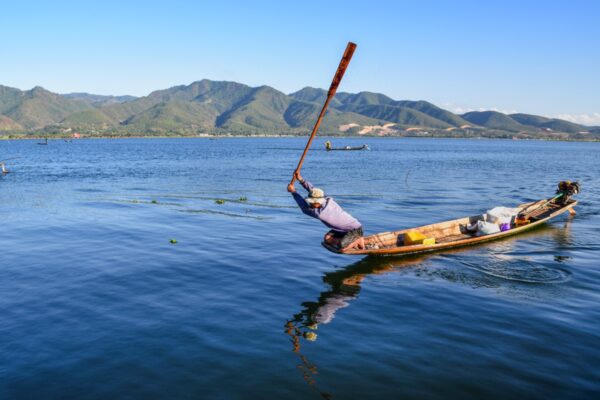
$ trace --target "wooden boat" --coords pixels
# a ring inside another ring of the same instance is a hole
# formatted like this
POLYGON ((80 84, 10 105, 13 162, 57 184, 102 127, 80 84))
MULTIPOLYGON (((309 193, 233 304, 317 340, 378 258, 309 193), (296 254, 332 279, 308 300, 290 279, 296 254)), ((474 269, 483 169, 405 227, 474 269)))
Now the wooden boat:
POLYGON ((519 205, 519 213, 527 213, 530 222, 524 225, 517 226, 512 222, 511 229, 504 231, 487 235, 477 236, 467 231, 466 227, 480 220, 484 220, 484 215, 477 215, 434 224, 390 232, 381 233, 364 237, 364 246, 357 241, 345 248, 341 249, 324 242, 321 243, 326 249, 339 254, 366 255, 404 255, 434 251, 459 247, 490 241, 517 234, 538 226, 567 211, 571 214, 575 214, 573 207, 577 205, 577 201, 570 199, 563 203, 554 201, 556 197, 519 205), (435 244, 428 245, 424 244, 404 245, 404 234, 415 231, 427 237, 435 239, 435 244))
POLYGON ((365 144, 361 146, 357 146, 353 147, 351 146, 347 146, 340 148, 326 148, 327 151, 333 151, 352 150, 369 150, 369 146, 365 144))
POLYGON ((370 150, 369 146, 366 144, 361 145, 363 146, 347 146, 336 148, 332 147, 331 143, 332 142, 328 141, 325 143, 325 147, 326 151, 337 151, 358 150, 370 150))

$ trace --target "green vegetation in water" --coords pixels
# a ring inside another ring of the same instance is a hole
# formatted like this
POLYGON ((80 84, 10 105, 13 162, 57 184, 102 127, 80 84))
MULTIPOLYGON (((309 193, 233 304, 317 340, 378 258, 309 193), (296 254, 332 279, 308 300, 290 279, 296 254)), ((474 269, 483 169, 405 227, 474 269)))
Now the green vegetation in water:
POLYGON ((220 215, 229 217, 242 218, 246 218, 258 220, 265 220, 272 219, 272 217, 267 217, 251 215, 231 213, 218 211, 201 209, 185 209, 183 210, 178 210, 178 211, 187 213, 196 214, 203 214, 220 215))
POLYGON ((150 201, 133 199, 129 200, 130 199, 107 199, 110 201, 120 203, 144 204, 148 205, 150 204, 164 206, 171 206, 182 207, 183 205, 182 203, 172 202, 161 202, 154 200, 150 201))
POLYGON ((225 203, 226 201, 223 199, 217 199, 216 198, 215 203, 220 205, 225 203))

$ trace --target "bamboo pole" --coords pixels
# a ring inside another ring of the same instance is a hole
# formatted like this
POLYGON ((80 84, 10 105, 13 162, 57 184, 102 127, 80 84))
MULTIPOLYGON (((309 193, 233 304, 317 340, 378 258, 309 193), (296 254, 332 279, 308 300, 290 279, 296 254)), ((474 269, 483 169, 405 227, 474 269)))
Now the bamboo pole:
POLYGON ((294 172, 290 185, 294 183, 296 176, 300 171, 307 153, 316 134, 330 102, 334 96, 348 66, 356 48, 356 44, 352 42, 349 42, 346 48, 333 79, 328 92, 326 100, 315 124, 306 146, 302 155, 294 172))

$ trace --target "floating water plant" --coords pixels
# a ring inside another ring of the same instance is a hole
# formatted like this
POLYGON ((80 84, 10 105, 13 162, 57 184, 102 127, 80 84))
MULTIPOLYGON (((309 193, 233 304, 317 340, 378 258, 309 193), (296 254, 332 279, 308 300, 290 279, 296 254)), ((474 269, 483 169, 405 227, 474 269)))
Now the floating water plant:
POLYGON ((225 200, 223 199, 219 199, 215 200, 215 203, 218 204, 224 204, 225 202, 225 200))

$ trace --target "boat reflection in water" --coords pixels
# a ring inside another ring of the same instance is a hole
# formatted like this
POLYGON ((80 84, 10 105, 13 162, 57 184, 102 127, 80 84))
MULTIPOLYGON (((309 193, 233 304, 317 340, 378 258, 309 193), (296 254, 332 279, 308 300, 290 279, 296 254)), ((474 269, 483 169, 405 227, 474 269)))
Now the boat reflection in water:
POLYGON ((316 328, 321 324, 327 324, 332 321, 337 311, 350 305, 351 301, 357 298, 361 289, 361 282, 366 276, 391 272, 399 268, 418 265, 429 256, 426 255, 406 257, 401 260, 389 258, 365 258, 356 263, 342 269, 324 274, 323 281, 330 286, 330 290, 322 292, 316 302, 302 302, 303 309, 285 324, 285 332, 290 336, 293 347, 293 352, 297 354, 301 362, 298 366, 306 383, 320 394, 324 399, 331 399, 333 395, 318 388, 316 377, 318 373, 318 367, 309 361, 301 352, 301 340, 313 341, 317 340, 316 328))
MULTIPOLYGON (((433 277, 467 285, 473 288, 496 288, 504 284, 513 285, 516 281, 526 285, 526 291, 533 294, 531 283, 563 283, 571 274, 557 266, 569 257, 558 253, 574 244, 570 234, 570 222, 573 218, 569 216, 563 225, 545 225, 520 235, 477 246, 447 250, 440 253, 432 253, 401 257, 367 257, 342 269, 324 273, 323 280, 331 289, 321 292, 316 301, 302 302, 302 310, 285 323, 285 333, 290 336, 294 353, 301 359, 298 367, 306 383, 326 399, 331 399, 333 395, 320 389, 317 382, 318 368, 302 354, 302 341, 316 342, 318 336, 316 330, 319 325, 331 323, 338 311, 349 306, 359 295, 362 281, 368 276, 402 271, 407 267, 418 267, 423 266, 423 270, 437 270, 430 274, 426 272, 418 275, 425 279, 433 277), (533 239, 544 242, 553 255, 550 261, 531 259, 527 252, 517 248, 517 244, 524 239, 533 239), (455 268, 457 264, 464 272, 463 276, 452 273, 440 273, 439 267, 429 264, 428 259, 432 259, 437 255, 454 265, 449 268, 455 268)), ((523 295, 521 291, 515 291, 514 295, 523 295)))

